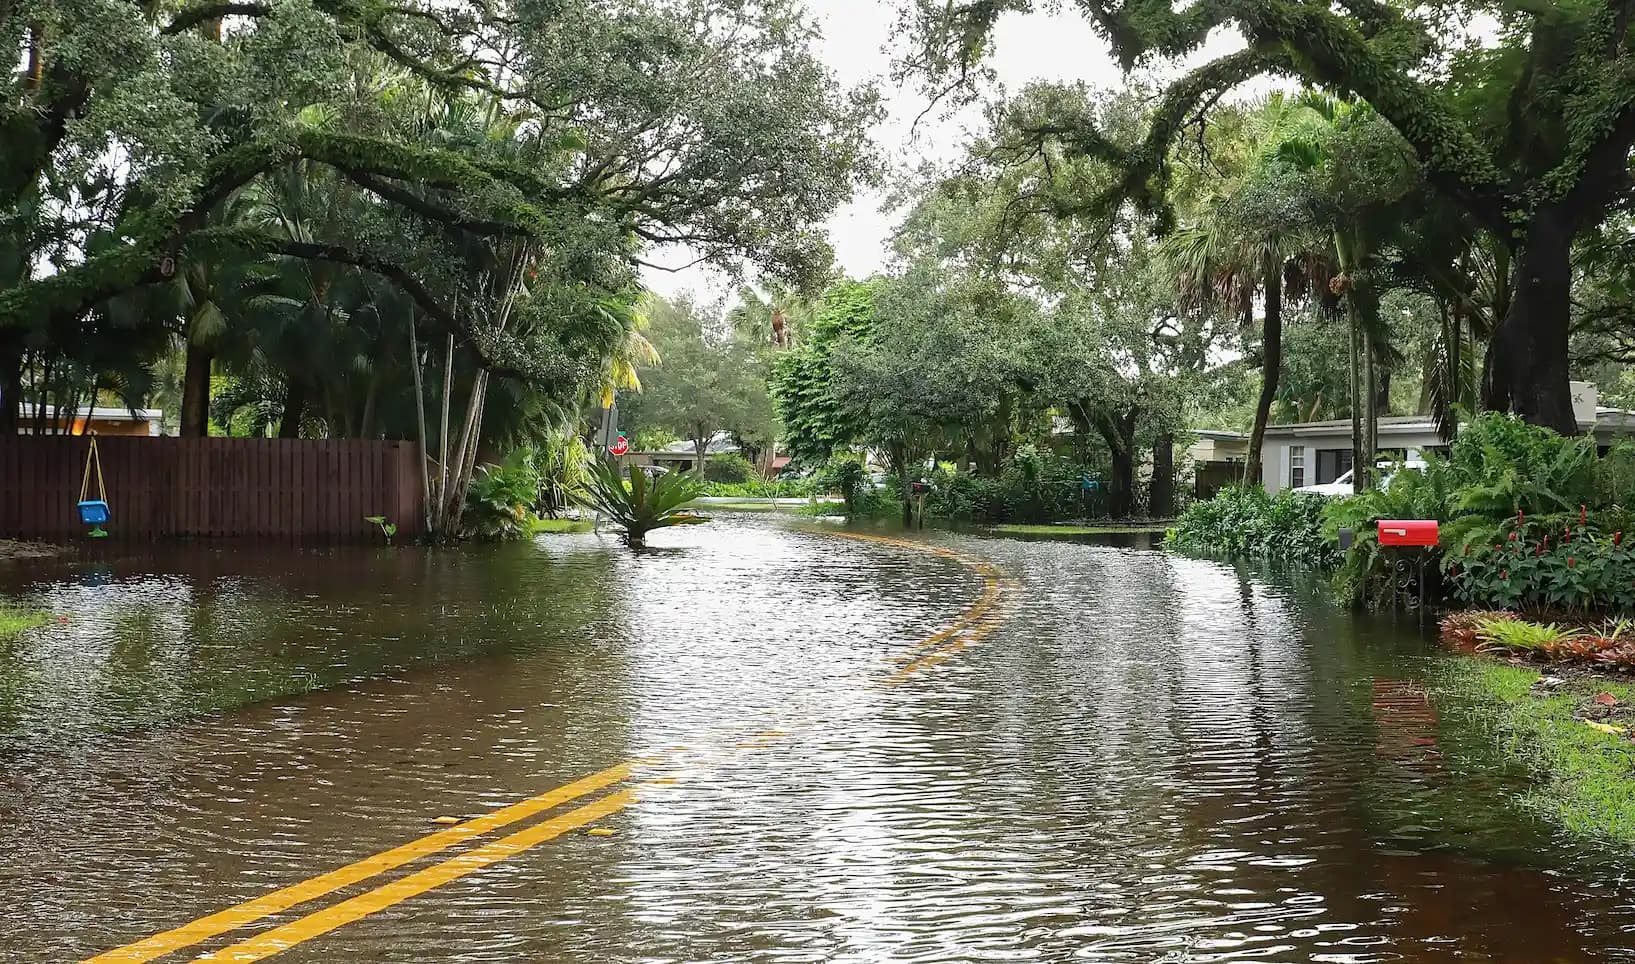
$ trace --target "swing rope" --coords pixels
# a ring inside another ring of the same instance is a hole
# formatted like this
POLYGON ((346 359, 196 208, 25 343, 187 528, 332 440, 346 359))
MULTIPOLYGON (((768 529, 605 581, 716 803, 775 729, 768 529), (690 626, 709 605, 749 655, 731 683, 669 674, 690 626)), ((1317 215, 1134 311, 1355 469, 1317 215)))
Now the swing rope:
POLYGON ((103 502, 107 501, 105 486, 96 437, 92 435, 82 482, 82 487, 79 502, 87 502, 92 466, 95 465, 99 500, 103 502))

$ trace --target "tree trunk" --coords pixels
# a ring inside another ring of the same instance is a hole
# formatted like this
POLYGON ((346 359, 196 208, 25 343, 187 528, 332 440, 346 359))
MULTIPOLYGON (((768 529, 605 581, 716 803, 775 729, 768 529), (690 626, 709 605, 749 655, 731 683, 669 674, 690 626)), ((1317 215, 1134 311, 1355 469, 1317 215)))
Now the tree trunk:
POLYGON ((694 476, 700 482, 704 481, 705 465, 707 454, 707 448, 710 436, 700 437, 695 436, 691 439, 695 452, 694 476))
POLYGON ((1266 254, 1263 265, 1265 300, 1265 311, 1263 323, 1262 378, 1247 455, 1243 480, 1246 486, 1259 484, 1262 474, 1262 455, 1264 435, 1279 383, 1282 357, 1282 268, 1281 259, 1272 254, 1266 254))
POLYGON ((907 451, 899 449, 896 454, 895 459, 899 465, 898 472, 899 494, 901 503, 903 527, 907 528, 913 526, 913 497, 912 484, 909 473, 907 451))
POLYGON ((287 381, 285 403, 281 414, 278 435, 282 439, 299 439, 300 429, 305 410, 306 386, 302 379, 292 376, 287 381))
POLYGON ((18 434, 22 399, 22 382, 23 350, 20 342, 13 345, 8 337, 0 349, 0 435, 9 437, 18 434))
POLYGON ((181 437, 200 438, 208 436, 212 351, 189 343, 186 349, 180 431, 181 437))
POLYGON ((1572 273, 1570 258, 1572 231, 1567 216, 1559 211, 1541 211, 1533 218, 1518 258, 1513 301, 1493 332, 1488 351, 1483 398, 1485 409, 1514 412, 1530 423, 1548 427, 1568 436, 1579 433, 1573 412, 1569 379, 1568 335, 1572 273))
POLYGON ((1109 516, 1115 519, 1125 519, 1131 516, 1133 509, 1133 496, 1135 449, 1132 442, 1129 446, 1112 450, 1111 474, 1108 503, 1109 516))
POLYGON ((1149 496, 1149 517, 1157 519, 1171 518, 1175 513, 1174 435, 1168 431, 1158 434, 1153 447, 1153 465, 1149 496))
POLYGON ((1347 318, 1349 327, 1350 381, 1350 404, 1352 443, 1352 485, 1354 494, 1365 491, 1365 467, 1368 461, 1366 454, 1363 427, 1363 357, 1362 344, 1363 336, 1359 314, 1354 303, 1347 297, 1347 318))

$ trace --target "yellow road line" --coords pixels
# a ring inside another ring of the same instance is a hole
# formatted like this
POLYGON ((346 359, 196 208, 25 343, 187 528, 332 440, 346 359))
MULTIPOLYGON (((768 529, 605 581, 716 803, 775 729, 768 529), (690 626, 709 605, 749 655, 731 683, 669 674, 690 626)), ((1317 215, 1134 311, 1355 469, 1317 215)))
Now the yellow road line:
POLYGON ((195 961, 251 962, 273 956, 294 946, 525 851, 562 834, 623 809, 636 800, 633 791, 625 789, 549 819, 342 902, 273 929, 221 951, 203 955, 195 961))
POLYGON ((146 962, 289 909, 294 906, 402 866, 488 832, 516 822, 628 778, 633 768, 626 762, 539 795, 363 859, 324 874, 253 899, 182 926, 91 958, 85 964, 124 964, 146 962))
MULTIPOLYGON (((149 961, 386 872, 629 778, 633 764, 624 763, 537 796, 168 931, 90 959, 86 964, 149 961)), ((635 799, 631 791, 623 790, 276 928, 227 949, 202 956, 199 961, 258 961, 526 850, 630 805, 635 799)), ((997 607, 1012 582, 998 568, 955 551, 917 541, 856 533, 835 533, 843 537, 926 551, 970 566, 984 577, 984 589, 978 600, 947 627, 921 640, 897 660, 905 664, 880 684, 893 686, 917 672, 935 666, 993 632, 1005 617, 997 607)), ((764 747, 787 735, 782 731, 764 731, 737 745, 740 751, 764 747)), ((671 784, 675 778, 660 778, 649 782, 671 784)))

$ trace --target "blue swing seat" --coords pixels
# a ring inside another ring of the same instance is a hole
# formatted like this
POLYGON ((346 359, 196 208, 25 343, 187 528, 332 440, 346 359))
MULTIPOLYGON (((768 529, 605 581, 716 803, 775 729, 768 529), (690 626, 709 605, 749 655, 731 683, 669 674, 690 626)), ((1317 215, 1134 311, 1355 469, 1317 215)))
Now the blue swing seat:
POLYGON ((95 526, 107 523, 110 518, 110 510, 107 502, 103 500, 87 500, 78 503, 78 511, 83 524, 95 526))

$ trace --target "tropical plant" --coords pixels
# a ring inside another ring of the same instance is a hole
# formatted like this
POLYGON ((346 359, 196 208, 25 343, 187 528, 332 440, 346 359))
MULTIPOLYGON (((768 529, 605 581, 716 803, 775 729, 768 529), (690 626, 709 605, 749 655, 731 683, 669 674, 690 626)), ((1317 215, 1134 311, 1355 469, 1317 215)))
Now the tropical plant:
POLYGON ((541 479, 531 449, 514 450, 501 464, 479 466, 468 491, 461 523, 466 534, 485 540, 498 541, 526 538, 531 532, 535 504, 540 494, 541 479))
POLYGON ((1559 627, 1553 623, 1543 624, 1502 617, 1482 620, 1477 623, 1475 632, 1480 644, 1477 649, 1540 650, 1555 648, 1583 636, 1583 631, 1559 627))
POLYGON ((651 479, 639 466, 630 465, 627 476, 622 477, 617 466, 609 463, 598 463, 592 469, 586 491, 581 497, 583 503, 609 518, 622 528, 624 541, 633 549, 645 548, 646 534, 652 530, 680 525, 693 525, 708 522, 708 517, 683 510, 698 494, 698 485, 695 480, 678 473, 663 474, 651 479))
POLYGON ((398 530, 398 526, 383 515, 365 517, 364 521, 378 527, 386 542, 390 545, 398 530))

